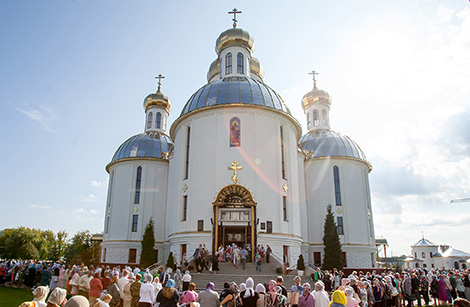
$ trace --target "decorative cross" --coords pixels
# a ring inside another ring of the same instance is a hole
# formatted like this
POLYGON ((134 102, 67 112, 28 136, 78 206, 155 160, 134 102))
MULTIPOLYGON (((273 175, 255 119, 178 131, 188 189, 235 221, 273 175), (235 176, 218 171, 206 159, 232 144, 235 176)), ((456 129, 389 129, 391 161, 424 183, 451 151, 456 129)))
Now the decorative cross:
POLYGON ((237 24, 236 14, 242 13, 242 11, 238 11, 235 7, 232 11, 228 12, 228 14, 233 14, 234 16, 232 20, 233 22, 234 20, 233 27, 234 28, 236 28, 237 24))
POLYGON ((160 92, 161 86, 161 79, 163 79, 166 77, 160 74, 156 77, 155 78, 155 79, 159 79, 158 83, 158 87, 157 92, 160 92))
POLYGON ((288 188, 287 184, 284 184, 282 187, 285 192, 289 191, 288 190, 288 188))
POLYGON ((133 208, 134 213, 137 213, 138 211, 138 207, 137 206, 133 208))
POLYGON ((239 183, 239 179, 237 177, 237 171, 242 169, 242 166, 239 166, 239 163, 236 161, 234 161, 228 169, 229 170, 233 170, 233 174, 234 173, 231 179, 232 179, 235 184, 239 183))
POLYGON ((315 71, 315 70, 311 70, 313 71, 308 74, 313 75, 314 88, 316 89, 317 88, 316 85, 316 75, 318 75, 320 74, 315 71))
POLYGON ((185 184, 183 188, 183 190, 185 193, 188 189, 188 186, 185 184))

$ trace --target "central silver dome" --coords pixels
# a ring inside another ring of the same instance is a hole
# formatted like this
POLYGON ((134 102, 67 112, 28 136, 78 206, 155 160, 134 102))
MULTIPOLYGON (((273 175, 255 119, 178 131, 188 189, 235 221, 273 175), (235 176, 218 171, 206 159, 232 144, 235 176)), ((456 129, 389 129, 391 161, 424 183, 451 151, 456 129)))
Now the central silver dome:
POLYGON ((262 106, 282 111, 290 114, 289 110, 280 96, 272 89, 264 83, 248 77, 225 77, 225 78, 206 84, 193 94, 186 104, 182 111, 181 116, 198 109, 200 109, 216 105, 220 105, 241 104, 262 106))

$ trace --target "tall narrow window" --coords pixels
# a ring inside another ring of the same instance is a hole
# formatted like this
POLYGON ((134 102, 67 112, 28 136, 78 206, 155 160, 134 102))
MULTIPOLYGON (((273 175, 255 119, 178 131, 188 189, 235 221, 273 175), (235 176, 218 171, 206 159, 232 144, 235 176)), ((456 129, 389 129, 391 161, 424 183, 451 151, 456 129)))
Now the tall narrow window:
POLYGON ((239 147, 240 145, 240 119, 236 117, 235 117, 230 120, 230 147, 239 147))
POLYGON ((189 171, 189 160, 190 142, 190 127, 188 127, 187 130, 187 139, 186 150, 185 171, 185 175, 184 179, 188 179, 189 171))
POLYGON ((189 196, 185 195, 183 197, 183 208, 182 217, 182 221, 186 221, 187 219, 187 203, 188 197, 189 196))
POLYGON ((284 221, 288 221, 287 214, 287 197, 285 196, 283 196, 283 219, 284 221))
POLYGON ((310 119, 310 114, 311 113, 307 112, 307 128, 310 129, 310 124, 311 126, 310 119))
POLYGON ((341 200, 340 181, 339 176, 339 170, 338 166, 334 166, 333 169, 334 176, 334 180, 335 198, 336 206, 340 206, 342 205, 341 200))
POLYGON ((280 133, 281 149, 281 168, 282 178, 285 179, 286 179, 285 165, 284 152, 284 139, 283 132, 283 128, 281 125, 280 129, 280 133))
POLYGON ((136 214, 133 215, 132 226, 132 232, 137 232, 138 224, 138 215, 136 214))
POLYGON ((197 225, 197 230, 199 231, 203 231, 204 229, 204 220, 198 220, 197 225))
POLYGON ((135 199, 134 203, 139 205, 140 201, 141 183, 142 172, 142 168, 140 165, 137 169, 136 183, 135 190, 135 199))
POLYGON ((319 117, 318 110, 314 110, 313 113, 313 125, 314 127, 319 126, 319 117))
POLYGON ((161 128, 161 114, 162 113, 158 112, 156 114, 156 128, 159 129, 161 128))
POLYGON ((338 234, 340 235, 344 235, 343 218, 344 217, 337 217, 337 224, 338 234))
POLYGON ((343 259, 344 265, 344 267, 347 267, 347 256, 346 252, 342 252, 343 259))
POLYGON ((152 124, 153 117, 153 113, 151 112, 149 112, 148 117, 147 125, 147 129, 150 129, 152 124))
POLYGON ((108 215, 106 219, 105 233, 108 233, 109 229, 109 224, 110 218, 108 215))
POLYGON ((242 74, 244 73, 244 57, 242 53, 238 53, 237 56, 237 73, 242 74))
POLYGON ((327 123, 327 114, 325 109, 323 109, 322 112, 322 121, 325 126, 327 123))
POLYGON ((232 72, 232 55, 233 54, 229 53, 226 55, 225 62, 225 73, 227 74, 231 74, 232 72))
POLYGON ((167 122, 167 117, 164 115, 163 114, 162 121, 162 129, 165 130, 166 130, 167 122))
POLYGON ((268 233, 272 233, 273 230, 272 225, 272 221, 267 221, 266 224, 266 232, 268 233))

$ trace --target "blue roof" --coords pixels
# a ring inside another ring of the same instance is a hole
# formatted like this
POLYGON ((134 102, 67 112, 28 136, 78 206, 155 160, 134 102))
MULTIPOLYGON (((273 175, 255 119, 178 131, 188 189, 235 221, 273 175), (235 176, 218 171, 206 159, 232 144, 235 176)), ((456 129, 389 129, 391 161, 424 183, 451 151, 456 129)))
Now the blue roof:
POLYGON ((328 157, 349 157, 367 161, 365 154, 353 140, 346 136, 344 136, 337 132, 330 130, 322 130, 318 131, 312 131, 301 137, 298 143, 299 150, 301 150, 311 158, 328 157))
POLYGON ((131 137, 122 144, 115 153, 110 163, 123 159, 130 158, 162 158, 166 155, 162 153, 173 153, 174 145, 170 137, 163 133, 159 132, 143 132, 145 133, 138 134, 131 137))
POLYGON ((243 77, 225 77, 225 78, 214 81, 205 85, 193 94, 186 104, 181 113, 183 115, 195 110, 216 105, 243 104, 248 105, 256 105, 276 109, 290 114, 289 110, 280 96, 272 89, 264 83, 251 78, 243 77))

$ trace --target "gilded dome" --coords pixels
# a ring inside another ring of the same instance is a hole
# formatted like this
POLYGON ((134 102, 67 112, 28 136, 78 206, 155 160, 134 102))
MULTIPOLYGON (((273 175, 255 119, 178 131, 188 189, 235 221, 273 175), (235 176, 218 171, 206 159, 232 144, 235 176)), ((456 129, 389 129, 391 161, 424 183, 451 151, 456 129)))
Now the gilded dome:
POLYGON ((243 45, 252 52, 254 51, 254 41, 251 35, 246 31, 242 29, 238 28, 231 28, 221 33, 217 39, 216 44, 215 50, 218 55, 220 50, 229 45, 243 45))
POLYGON ((215 59, 211 64, 209 70, 207 74, 207 80, 209 83, 211 79, 215 76, 219 74, 220 74, 220 63, 218 59, 215 59))
POLYGON ((251 73, 256 75, 261 79, 263 80, 264 78, 264 70, 260 63, 258 59, 254 57, 251 57, 250 66, 250 71, 251 73))
POLYGON ((320 102, 330 105, 331 103, 331 98, 328 92, 319 89, 315 86, 312 90, 303 96, 302 101, 302 107, 305 109, 309 107, 311 105, 315 103, 320 102))
POLYGON ((272 89, 264 83, 256 80, 252 78, 231 76, 211 82, 203 86, 191 96, 181 112, 181 116, 198 109, 220 105, 255 105, 275 109, 290 114, 289 110, 280 96, 272 89))
POLYGON ((169 113, 171 109, 171 102, 167 96, 163 94, 159 89, 156 93, 152 93, 148 95, 145 99, 143 103, 145 109, 146 109, 152 106, 163 106, 169 113))

